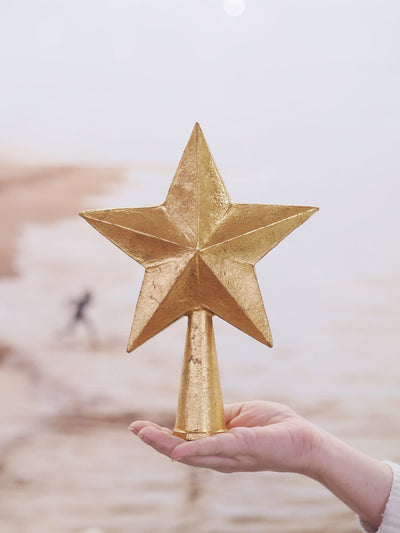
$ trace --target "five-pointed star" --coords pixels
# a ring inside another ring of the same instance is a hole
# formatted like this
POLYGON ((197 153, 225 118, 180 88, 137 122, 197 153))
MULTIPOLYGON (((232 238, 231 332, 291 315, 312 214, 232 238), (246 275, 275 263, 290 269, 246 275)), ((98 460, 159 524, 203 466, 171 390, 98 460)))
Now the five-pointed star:
POLYGON ((154 207, 90 210, 80 213, 89 223, 127 254, 145 267, 145 274, 138 301, 127 349, 129 353, 182 316, 200 308, 210 311, 266 345, 272 346, 272 337, 253 265, 286 236, 311 216, 318 208, 289 206, 250 204, 232 204, 219 174, 200 127, 196 124, 183 154, 164 204, 154 207))

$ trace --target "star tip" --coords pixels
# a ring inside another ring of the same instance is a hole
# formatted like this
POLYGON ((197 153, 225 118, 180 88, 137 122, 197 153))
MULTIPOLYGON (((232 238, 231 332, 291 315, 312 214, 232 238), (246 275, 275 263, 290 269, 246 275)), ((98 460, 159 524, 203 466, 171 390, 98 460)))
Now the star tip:
POLYGON ((305 220, 309 218, 318 211, 319 211, 319 209, 318 207, 306 206, 308 207, 304 207, 302 212, 300 213, 301 217, 306 217, 305 220))
POLYGON ((86 210, 79 213, 79 216, 88 221, 94 217, 90 216, 92 215, 93 210, 86 210))
POLYGON ((127 345, 127 350, 126 348, 127 353, 130 353, 140 346, 142 343, 143 345, 143 341, 139 341, 141 340, 137 338, 130 338, 127 345))
POLYGON ((273 346, 273 341, 272 336, 266 336, 262 335, 261 339, 259 336, 258 339, 259 341, 270 348, 274 347, 273 346))
POLYGON ((198 136, 203 136, 202 130, 199 123, 197 121, 194 126, 193 131, 192 133, 197 135, 198 136))
POLYGON ((271 348, 273 347, 273 340, 270 330, 267 335, 264 337, 264 341, 267 347, 271 348))

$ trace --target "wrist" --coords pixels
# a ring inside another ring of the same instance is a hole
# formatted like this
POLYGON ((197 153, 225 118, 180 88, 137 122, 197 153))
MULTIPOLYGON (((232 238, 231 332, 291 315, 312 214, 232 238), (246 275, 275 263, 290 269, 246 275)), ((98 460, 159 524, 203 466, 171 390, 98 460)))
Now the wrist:
POLYGON ((287 468, 285 471, 301 474, 318 480, 319 472, 324 461, 322 457, 325 446, 325 432, 313 424, 302 418, 298 417, 296 421, 297 432, 291 437, 299 443, 296 447, 295 453, 291 456, 292 460, 291 463, 285 463, 287 468))
POLYGON ((325 485, 325 480, 330 477, 330 470, 335 467, 337 471, 340 464, 340 457, 341 453, 339 448, 342 443, 332 435, 324 430, 316 427, 315 429, 316 433, 316 445, 307 469, 306 475, 325 485))
POLYGON ((358 451, 325 431, 320 430, 320 445, 318 450, 309 466, 308 475, 322 484, 358 515, 361 520, 369 524, 373 528, 377 529, 380 525, 392 484, 392 473, 389 466, 358 451))

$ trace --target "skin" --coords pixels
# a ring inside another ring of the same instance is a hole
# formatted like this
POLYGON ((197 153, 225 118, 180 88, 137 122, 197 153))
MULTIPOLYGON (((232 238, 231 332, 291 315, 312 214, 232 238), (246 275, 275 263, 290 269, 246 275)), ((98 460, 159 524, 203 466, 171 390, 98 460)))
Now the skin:
POLYGON ((258 471, 293 472, 308 476, 321 483, 356 513, 371 531, 379 528, 392 484, 392 472, 389 466, 358 451, 301 417, 287 406, 271 402, 255 401, 224 406, 228 432, 194 441, 185 441, 173 435, 171 430, 157 425, 149 421, 138 420, 132 423, 129 429, 146 443, 159 452, 170 457, 173 461, 177 461, 193 466, 213 469, 224 473, 258 471))

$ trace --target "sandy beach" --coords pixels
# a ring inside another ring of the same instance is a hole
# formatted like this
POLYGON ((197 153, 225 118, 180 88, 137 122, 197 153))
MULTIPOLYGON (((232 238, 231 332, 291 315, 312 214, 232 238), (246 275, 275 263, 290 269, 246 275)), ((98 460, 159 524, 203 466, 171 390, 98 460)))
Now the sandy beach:
MULTIPOLYGON (((293 533, 330 531, 356 533, 356 517, 322 487, 300 476, 268 473, 224 475, 174 464, 151 450, 128 432, 127 427, 133 419, 147 417, 169 427, 173 426, 185 326, 184 319, 144 345, 132 357, 123 355, 142 275, 141 268, 111 247, 76 215, 84 208, 118 204, 128 189, 135 191, 135 173, 121 169, 4 167, 0 170, 1 206, 0 296, 2 301, 1 322, 0 388, 1 392, 0 531, 10 533, 103 533, 162 532, 235 533, 244 532, 293 533), (65 335, 65 328, 72 313, 71 301, 89 287, 95 296, 89 314, 99 334, 95 344, 84 327, 65 335)), ((243 357, 248 340, 218 320, 215 325, 225 401, 259 398, 285 402, 350 443, 377 457, 400 460, 399 442, 400 426, 399 399, 400 366, 394 349, 398 332, 397 279, 375 284, 381 314, 366 342, 365 337, 372 311, 364 308, 361 295, 354 319, 338 320, 334 310, 326 320, 332 331, 315 333, 313 343, 305 338, 292 348, 285 343, 272 358, 255 349, 252 362, 243 357), (326 338, 339 338, 350 347, 335 360, 317 358, 326 338), (232 354, 232 338, 237 348, 232 354)))

